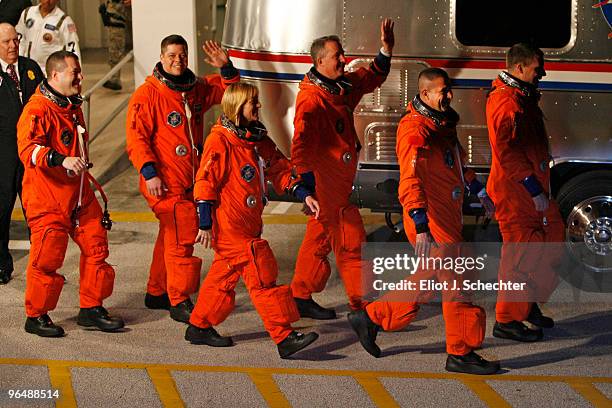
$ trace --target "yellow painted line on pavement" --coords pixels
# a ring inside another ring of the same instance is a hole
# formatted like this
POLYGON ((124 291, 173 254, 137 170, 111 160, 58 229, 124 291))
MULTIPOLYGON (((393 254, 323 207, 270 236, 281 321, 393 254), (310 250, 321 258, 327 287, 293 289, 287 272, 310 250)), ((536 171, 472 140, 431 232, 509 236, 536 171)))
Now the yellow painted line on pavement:
MULTIPOLYGON (((511 406, 480 376, 452 373, 338 370, 329 369, 277 368, 268 368, 225 366, 212 366, 177 364, 156 364, 121 362, 76 361, 9 358, 0 358, 0 364, 19 365, 48 366, 53 386, 69 398, 68 402, 72 401, 73 405, 60 405, 64 407, 76 407, 71 383, 69 367, 135 369, 144 369, 154 374, 150 377, 166 381, 162 391, 158 390, 161 397, 164 392, 171 398, 170 390, 178 395, 175 384, 170 375, 170 371, 214 372, 241 373, 248 374, 268 403, 284 407, 289 406, 285 397, 280 391, 272 376, 278 374, 310 376, 352 376, 363 386, 376 404, 382 407, 387 398, 394 402, 389 394, 385 395, 380 392, 384 387, 379 381, 377 385, 371 380, 383 377, 409 379, 436 379, 453 380, 461 382, 471 390, 487 405, 495 407, 507 407, 511 406), (168 379, 172 381, 172 388, 168 387, 168 379)), ((555 382, 568 383, 582 396, 597 407, 611 407, 612 402, 591 384, 596 383, 605 383, 612 384, 612 377, 557 376, 545 375, 517 375, 499 374, 486 377, 486 381, 555 382)), ((164 406, 183 406, 179 396, 177 404, 164 406)), ((176 399, 169 399, 173 404, 176 399)))
POLYGON ((255 369, 249 373, 249 376, 268 405, 273 408, 287 408, 291 406, 285 396, 279 388, 272 375, 265 372, 260 372, 255 369))
POLYGON ((383 385, 375 376, 365 375, 355 375, 353 376, 356 380, 364 389, 368 394, 376 406, 381 407, 400 407, 400 405, 396 402, 383 385))
MULTIPOLYGON (((179 364, 167 364, 120 362, 55 360, 11 358, 0 358, 0 364, 17 365, 32 365, 45 366, 56 364, 73 367, 134 369, 161 368, 173 371, 179 371, 248 373, 253 372, 269 374, 286 374, 332 376, 347 376, 366 375, 378 377, 436 379, 456 380, 461 381, 465 379, 470 380, 482 380, 483 377, 465 374, 451 373, 412 372, 402 371, 369 371, 322 369, 291 368, 281 367, 276 368, 258 367, 214 366, 179 364)), ((499 374, 486 376, 486 381, 516 381, 539 382, 568 382, 572 381, 594 383, 612 383, 612 377, 566 376, 536 375, 520 375, 499 374)))
POLYGON ((149 211, 150 212, 118 212, 120 211, 114 212, 109 213, 113 221, 120 222, 158 222, 158 220, 155 216, 153 212, 149 211))
MULTIPOLYGON (((114 222, 158 222, 158 221, 153 212, 131 212, 111 211, 110 213, 111 217, 114 222)), ((309 218, 300 214, 284 214, 280 215, 272 214, 265 214, 262 216, 264 224, 288 224, 306 224, 309 218)), ((384 215, 383 214, 366 214, 361 216, 365 225, 385 224, 384 215)), ((12 219, 18 221, 25 221, 24 217, 21 211, 14 210, 12 214, 12 219)))
MULTIPOLYGON (((153 212, 119 212, 111 211, 111 217, 114 222, 156 222, 158 221, 153 212)), ((14 210, 12 214, 12 220, 20 221, 24 221, 25 218, 22 212, 14 210)))
MULTIPOLYGON (((512 406, 504 399, 488 384, 483 380, 478 380, 474 378, 470 378, 468 379, 462 379, 461 382, 465 385, 481 399, 487 406, 492 407, 510 408, 512 406)), ((489 377, 487 375, 487 380, 489 377)))
POLYGON ((11 217, 12 220, 23 221, 25 220, 24 216, 21 210, 14 209, 16 210, 13 210, 11 217))
POLYGON ((55 402, 56 408, 76 408, 77 406, 76 400, 73 389, 70 368, 71 364, 67 364, 64 362, 58 362, 56 363, 52 362, 48 364, 49 377, 52 389, 59 391, 59 397, 55 402))
POLYGON ((167 408, 179 407, 183 407, 185 406, 176 387, 175 382, 169 370, 157 367, 148 367, 147 372, 153 383, 160 398, 162 405, 167 408))
POLYGON ((273 208, 268 211, 272 214, 285 214, 294 203, 288 202, 278 202, 273 208))
POLYGON ((598 408, 603 407, 612 408, 612 402, 592 384, 590 382, 580 381, 573 381, 568 381, 569 385, 584 398, 591 403, 594 407, 598 408))

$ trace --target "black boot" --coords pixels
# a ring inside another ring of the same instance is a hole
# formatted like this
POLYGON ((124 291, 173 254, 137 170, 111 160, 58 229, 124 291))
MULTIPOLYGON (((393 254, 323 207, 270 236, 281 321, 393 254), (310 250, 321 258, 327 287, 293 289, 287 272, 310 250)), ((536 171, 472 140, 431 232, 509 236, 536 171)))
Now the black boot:
POLYGON ((336 314, 334 309, 328 309, 324 308, 318 304, 311 298, 308 299, 294 298, 299 312, 300 316, 320 320, 327 320, 336 319, 336 314))
POLYGON ((13 271, 13 269, 11 269, 5 268, 7 269, 0 268, 0 285, 2 285, 6 284, 11 280, 11 276, 13 271))
POLYGON ((541 329, 534 330, 529 328, 521 322, 517 321, 513 321, 508 323, 504 323, 496 322, 493 329, 493 336, 495 337, 523 342, 535 342, 541 340, 543 337, 543 333, 541 329))
POLYGON ((112 80, 107 80, 102 86, 108 89, 117 91, 122 89, 122 86, 120 81, 112 80))
POLYGON ((472 351, 467 354, 462 356, 449 354, 446 363, 446 371, 479 375, 489 375, 494 374, 500 370, 500 364, 496 361, 488 361, 472 351))
POLYGON ((347 317, 352 328, 356 333, 362 346, 368 353, 377 358, 379 358, 381 354, 380 348, 375 343, 378 332, 381 326, 377 326, 370 318, 365 310, 360 310, 349 313, 347 317))
POLYGON ((554 320, 551 318, 543 315, 537 303, 533 302, 529 315, 526 320, 530 323, 541 328, 554 328, 554 320))
POLYGON ((42 337, 60 337, 64 335, 64 331, 62 327, 55 325, 47 314, 44 314, 38 317, 27 317, 25 325, 25 331, 29 333, 35 334, 42 337))
POLYGON ((185 340, 189 341, 192 344, 202 345, 202 344, 214 347, 229 347, 234 345, 232 338, 228 336, 222 336, 212 327, 206 328, 202 328, 189 324, 185 334, 185 340))
POLYGON ((176 305, 170 307, 170 314, 171 318, 177 321, 185 323, 189 323, 190 316, 194 306, 191 299, 187 299, 182 302, 176 305))
POLYGON ((157 296, 146 293, 144 302, 146 307, 150 309, 157 309, 170 310, 171 304, 170 306, 170 301, 167 293, 157 296))
POLYGON ((101 306, 90 308, 81 308, 77 318, 77 324, 86 327, 96 327, 102 331, 107 332, 113 332, 123 328, 124 326, 124 322, 121 318, 110 316, 107 310, 101 306))
POLYGON ((318 339, 319 335, 317 333, 313 332, 305 334, 296 331, 292 331, 287 337, 277 345, 278 351, 281 358, 285 359, 297 352, 303 349, 318 339))

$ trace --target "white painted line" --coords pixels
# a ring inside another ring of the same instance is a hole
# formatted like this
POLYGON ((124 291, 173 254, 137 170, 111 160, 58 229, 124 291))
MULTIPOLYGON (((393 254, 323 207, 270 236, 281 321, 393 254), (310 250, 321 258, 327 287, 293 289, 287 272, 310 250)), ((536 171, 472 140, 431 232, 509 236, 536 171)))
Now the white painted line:
POLYGON ((30 242, 27 240, 13 240, 9 241, 9 249, 12 250, 29 250, 30 248, 30 242))
POLYGON ((287 211, 294 203, 288 202, 279 202, 270 212, 270 214, 285 214, 287 211))

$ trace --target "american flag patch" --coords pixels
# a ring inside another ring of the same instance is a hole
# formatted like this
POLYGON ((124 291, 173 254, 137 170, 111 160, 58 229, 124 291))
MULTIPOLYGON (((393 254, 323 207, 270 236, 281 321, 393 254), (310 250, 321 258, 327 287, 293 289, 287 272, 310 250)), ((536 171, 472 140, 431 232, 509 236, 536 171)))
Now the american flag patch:
POLYGON ((73 23, 67 25, 68 31, 71 33, 76 33, 77 31, 76 25, 73 23))

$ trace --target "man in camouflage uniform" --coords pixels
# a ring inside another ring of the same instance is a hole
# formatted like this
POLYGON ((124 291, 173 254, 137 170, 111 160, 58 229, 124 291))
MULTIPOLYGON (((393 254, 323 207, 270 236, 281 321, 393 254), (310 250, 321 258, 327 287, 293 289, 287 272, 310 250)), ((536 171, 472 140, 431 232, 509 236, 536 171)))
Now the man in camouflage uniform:
MULTIPOLYGON (((126 54, 126 48, 127 38, 131 29, 131 0, 107 0, 101 4, 99 10, 102 17, 103 23, 107 30, 108 40, 108 44, 109 64, 112 69, 126 54)), ((122 88, 120 77, 120 72, 118 72, 103 84, 104 87, 112 90, 121 90, 122 88)))

